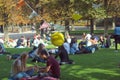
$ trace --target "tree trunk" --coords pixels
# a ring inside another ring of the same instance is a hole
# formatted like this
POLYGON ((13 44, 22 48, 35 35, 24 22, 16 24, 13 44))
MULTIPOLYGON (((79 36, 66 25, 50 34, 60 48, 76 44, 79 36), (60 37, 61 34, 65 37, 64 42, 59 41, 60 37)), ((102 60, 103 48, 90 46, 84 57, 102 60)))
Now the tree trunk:
POLYGON ((93 34, 94 32, 94 19, 90 19, 90 34, 93 34))
POLYGON ((113 18, 112 23, 112 29, 116 28, 115 27, 115 18, 113 18))
POLYGON ((66 39, 69 34, 70 29, 69 26, 69 19, 65 19, 65 35, 64 33, 65 37, 66 39))
POLYGON ((69 19, 66 19, 65 22, 65 30, 69 31, 70 30, 69 25, 69 19))
POLYGON ((57 22, 58 21, 54 20, 54 24, 57 24, 57 22))
POLYGON ((9 41, 8 29, 7 25, 4 25, 4 39, 5 41, 9 41))
POLYGON ((74 29, 74 20, 72 20, 71 23, 71 29, 69 29, 73 31, 74 29))
POLYGON ((108 34, 108 27, 107 22, 108 24, 106 17, 104 20, 104 34, 108 34))
POLYGON ((108 4, 108 0, 104 0, 104 7, 106 11, 106 18, 104 18, 104 34, 108 34, 108 29, 107 22, 108 14, 107 10, 108 4))
POLYGON ((96 19, 94 19, 93 22, 93 30, 96 30, 96 19))
POLYGON ((14 24, 11 24, 11 28, 12 28, 11 32, 14 32, 14 26, 15 28, 14 24))

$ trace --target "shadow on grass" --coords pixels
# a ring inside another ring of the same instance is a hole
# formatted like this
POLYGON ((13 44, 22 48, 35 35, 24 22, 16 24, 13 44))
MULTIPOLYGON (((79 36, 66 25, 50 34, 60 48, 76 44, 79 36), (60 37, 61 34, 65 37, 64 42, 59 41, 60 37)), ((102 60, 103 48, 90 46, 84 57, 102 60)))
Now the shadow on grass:
POLYGON ((75 66, 62 66, 62 73, 64 74, 61 74, 61 79, 64 80, 120 80, 120 74, 117 72, 113 70, 108 69, 94 68, 84 68, 78 65, 73 65, 75 66))
MULTIPOLYGON (((101 49, 97 51, 93 54, 79 55, 70 55, 70 59, 74 60, 75 62, 75 64, 71 65, 62 65, 61 68, 61 80, 120 80, 120 70, 117 66, 120 60, 120 54, 115 53, 114 50, 115 49, 101 49)), ((0 63, 0 80, 9 80, 6 77, 10 76, 9 75, 11 65, 12 61, 6 61, 5 56, 1 56, 0 59, 1 60, 0 63)), ((34 63, 29 62, 28 66, 35 65, 39 64, 37 63, 33 64, 34 63)), ((15 50, 10 49, 12 53, 12 50, 14 52, 13 53, 19 51, 19 50, 14 51, 15 50)), ((41 65, 41 64, 38 65, 42 66, 41 65)))

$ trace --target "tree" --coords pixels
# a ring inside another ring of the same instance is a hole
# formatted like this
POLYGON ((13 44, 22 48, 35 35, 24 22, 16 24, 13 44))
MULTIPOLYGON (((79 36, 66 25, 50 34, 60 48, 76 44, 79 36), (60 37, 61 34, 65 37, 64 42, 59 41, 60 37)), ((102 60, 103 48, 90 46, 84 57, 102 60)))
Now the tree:
POLYGON ((41 6, 42 12, 41 16, 46 20, 50 21, 54 21, 55 24, 58 20, 59 21, 63 22, 64 21, 65 28, 66 30, 64 31, 69 31, 69 21, 71 20, 72 12, 73 14, 72 3, 71 4, 70 0, 61 0, 63 1, 59 0, 51 0, 44 2, 40 2, 42 3, 41 6))
POLYGON ((0 13, 1 18, 1 22, 3 22, 3 24, 2 24, 4 27, 4 34, 5 38, 4 36, 5 41, 8 41, 9 40, 8 31, 9 20, 10 20, 12 12, 11 9, 14 7, 13 0, 8 0, 10 1, 6 0, 0 0, 0 9, 1 15, 0 13))
MULTIPOLYGON (((108 18, 112 18, 113 19, 112 22, 113 25, 112 25, 114 29, 115 25, 115 17, 119 17, 120 15, 120 4, 119 6, 120 2, 119 0, 104 0, 104 6, 106 13, 106 18, 108 18)), ((105 25, 104 23, 105 27, 105 31, 107 34, 107 31, 108 27, 106 23, 108 23, 107 20, 108 19, 105 19, 105 23, 104 21, 105 25)))
POLYGON ((81 15, 84 17, 81 19, 86 19, 90 20, 91 26, 90 25, 90 30, 91 34, 95 32, 92 31, 94 31, 95 25, 95 19, 100 18, 104 18, 106 14, 105 15, 105 10, 104 9, 101 1, 103 0, 74 0, 74 7, 75 11, 76 11, 81 15))
POLYGON ((66 32, 68 30, 69 32, 69 21, 72 20, 72 15, 77 12, 78 14, 83 16, 82 20, 83 19, 87 19, 91 21, 91 26, 90 30, 92 34, 94 29, 93 25, 95 24, 95 20, 96 18, 100 18, 105 16, 105 11, 102 4, 102 0, 61 0, 63 1, 59 0, 45 0, 45 2, 41 2, 42 13, 43 13, 45 14, 41 14, 43 18, 48 20, 49 18, 49 22, 51 20, 55 22, 59 20, 60 21, 65 21, 66 32), (93 8, 93 5, 100 5, 98 6, 94 6, 93 8), (47 16, 47 17, 44 16, 48 15, 47 16))

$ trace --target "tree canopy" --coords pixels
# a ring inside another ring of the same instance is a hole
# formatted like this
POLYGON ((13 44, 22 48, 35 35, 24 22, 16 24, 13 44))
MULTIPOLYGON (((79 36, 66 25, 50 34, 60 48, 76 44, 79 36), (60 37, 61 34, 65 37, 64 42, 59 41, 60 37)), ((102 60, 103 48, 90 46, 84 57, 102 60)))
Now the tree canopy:
POLYGON ((45 20, 50 22, 53 21, 65 21, 65 26, 68 26, 70 20, 74 21, 82 19, 89 19, 106 18, 111 17, 111 18, 116 16, 120 16, 120 1, 118 0, 0 0, 0 25, 5 25, 9 26, 9 24, 23 24, 36 23, 42 21, 40 20, 45 20), (33 18, 33 14, 36 12, 37 16, 35 14, 33 18), (32 18, 30 18, 30 15, 32 15, 32 18), (24 1, 23 2, 23 3, 20 2, 24 1), (34 13, 33 12, 34 10, 34 13))

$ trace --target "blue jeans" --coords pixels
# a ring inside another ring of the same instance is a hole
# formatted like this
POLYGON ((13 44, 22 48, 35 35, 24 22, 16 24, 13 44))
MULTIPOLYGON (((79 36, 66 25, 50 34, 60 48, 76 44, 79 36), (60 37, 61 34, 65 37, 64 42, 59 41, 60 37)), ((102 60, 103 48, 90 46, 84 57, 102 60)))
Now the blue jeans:
POLYGON ((11 77, 9 80, 19 80, 19 79, 28 77, 33 76, 34 72, 34 69, 30 69, 30 70, 24 72, 20 72, 17 74, 11 77))
POLYGON ((90 53, 91 52, 93 47, 91 46, 87 47, 86 46, 86 51, 87 49, 90 53))
POLYGON ((12 59, 16 59, 16 58, 20 57, 20 54, 14 54, 13 56, 12 54, 12 59))
POLYGON ((30 76, 33 76, 34 72, 34 69, 31 69, 24 72, 30 76))

